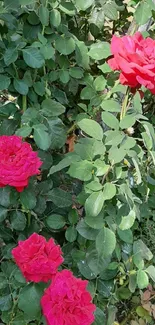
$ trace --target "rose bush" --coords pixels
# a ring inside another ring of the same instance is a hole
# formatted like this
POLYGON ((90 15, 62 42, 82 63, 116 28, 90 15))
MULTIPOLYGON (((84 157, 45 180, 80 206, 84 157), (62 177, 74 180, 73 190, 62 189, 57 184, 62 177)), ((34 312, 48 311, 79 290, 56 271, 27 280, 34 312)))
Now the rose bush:
POLYGON ((29 177, 40 174, 39 168, 41 167, 42 163, 38 156, 36 152, 33 151, 31 146, 28 142, 23 142, 22 138, 15 135, 11 136, 7 136, 3 135, 5 136, 0 136, 0 187, 4 187, 8 185, 15 187, 18 192, 22 192, 28 185, 29 177))
POLYGON ((17 264, 27 281, 40 282, 47 282, 52 279, 52 278, 57 272, 58 268, 63 262, 62 252, 59 245, 56 245, 52 237, 48 242, 43 236, 33 233, 27 240, 23 241, 19 241, 18 246, 12 250, 12 254, 17 264))
POLYGON ((153 1, 85 0, 66 1, 62 0, 1 0, 0 5, 0 185, 0 276, 0 324, 9 325, 70 325, 74 323, 80 325, 118 325, 145 324, 154 325, 155 317, 153 312, 155 276, 154 256, 155 236, 154 216, 155 174, 155 142, 154 95, 154 53, 154 18, 155 6, 153 1), (142 30, 148 25, 148 30, 141 34, 135 33, 142 24, 142 30), (147 86, 140 91, 141 84, 147 86), (118 78, 120 71, 122 85, 118 78))
POLYGON ((67 270, 63 270, 61 273, 57 273, 48 289, 47 288, 41 300, 42 309, 46 319, 48 325, 75 325, 73 324, 82 325, 80 324, 87 325, 91 325, 94 320, 94 316, 93 312, 95 311, 96 307, 92 302, 92 298, 90 294, 86 289, 87 285, 88 285, 88 281, 75 278, 71 272, 67 270))
POLYGON ((155 95, 155 55, 154 53, 155 41, 149 37, 145 39, 139 31, 132 36, 126 36, 118 37, 114 35, 111 42, 111 50, 113 58, 109 59, 108 63, 113 70, 121 70, 120 78, 120 82, 124 85, 126 85, 132 88, 140 87, 142 85, 149 89, 155 95))

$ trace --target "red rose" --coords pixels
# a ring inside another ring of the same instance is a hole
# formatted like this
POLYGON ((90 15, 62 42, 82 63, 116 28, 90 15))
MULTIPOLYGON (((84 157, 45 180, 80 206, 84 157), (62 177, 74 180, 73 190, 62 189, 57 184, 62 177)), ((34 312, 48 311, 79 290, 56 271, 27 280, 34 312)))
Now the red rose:
POLYGON ((39 282, 41 281, 46 282, 52 279, 52 276, 56 274, 58 267, 62 264, 63 260, 62 256, 62 252, 59 245, 56 245, 52 238, 47 242, 43 236, 33 233, 27 240, 23 241, 19 241, 18 246, 12 250, 12 254, 17 264, 27 281, 39 282))
POLYGON ((89 325, 93 323, 94 317, 93 313, 96 308, 92 302, 92 298, 90 294, 86 289, 88 281, 75 278, 71 272, 65 269, 64 271, 57 273, 48 289, 47 288, 41 300, 42 309, 48 325, 89 325))
POLYGON ((112 38, 111 47, 111 51, 114 57, 107 62, 113 70, 120 70, 121 72, 120 77, 120 81, 123 85, 127 85, 133 88, 138 87, 142 85, 149 89, 154 95, 155 93, 155 42, 153 39, 149 38, 144 39, 140 32, 136 32, 134 36, 124 36, 120 38, 114 35, 112 38))
POLYGON ((42 164, 41 160, 38 158, 37 153, 32 150, 31 145, 26 142, 23 142, 21 137, 13 135, 14 136, 7 136, 3 135, 5 136, 0 136, 0 187, 4 187, 8 185, 15 187, 18 192, 22 192, 27 185, 30 177, 36 175, 40 173, 39 169, 42 164))

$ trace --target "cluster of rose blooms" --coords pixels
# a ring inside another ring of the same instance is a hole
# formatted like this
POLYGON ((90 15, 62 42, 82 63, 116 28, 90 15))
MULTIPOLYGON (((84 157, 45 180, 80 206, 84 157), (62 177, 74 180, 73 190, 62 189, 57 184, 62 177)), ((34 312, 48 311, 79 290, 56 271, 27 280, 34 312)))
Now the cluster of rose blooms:
MULTIPOLYGON (((18 246, 12 250, 12 254, 16 263, 27 281, 32 281, 36 283, 41 282, 46 282, 51 281, 51 283, 45 291, 41 301, 42 310, 48 325, 89 325, 93 323, 94 319, 94 312, 96 308, 92 302, 92 298, 90 294, 87 290, 88 281, 79 279, 73 276, 72 272, 68 270, 64 270, 58 273, 58 268, 63 262, 62 252, 60 246, 55 244, 54 240, 52 238, 48 241, 42 236, 34 233, 27 239, 23 241, 19 241, 18 246)), ((18 192, 22 192, 28 184, 29 178, 40 173, 39 168, 41 167, 42 163, 37 154, 27 142, 23 142, 21 137, 15 136, 0 136, 0 187, 10 186, 15 187, 18 192)))
POLYGON ((58 272, 58 268, 63 262, 62 252, 60 246, 55 244, 54 240, 52 238, 47 241, 43 236, 33 233, 26 241, 19 241, 18 246, 12 250, 12 254, 26 281, 32 281, 37 283, 41 281, 46 282, 51 281, 51 283, 45 291, 41 301, 42 310, 48 325, 89 325, 93 323, 94 319, 94 312, 96 308, 92 302, 92 298, 90 294, 87 290, 88 281, 74 277, 71 271, 65 270, 58 272))
MULTIPOLYGON (((58 268, 63 262, 62 252, 59 246, 57 246, 52 238, 48 242, 44 237, 34 233, 26 241, 19 241, 18 245, 12 252, 14 258, 23 275, 27 281, 39 282, 41 281, 46 282, 51 281, 51 283, 44 293, 41 302, 43 313, 47 321, 48 325, 89 325, 93 323, 94 317, 95 306, 92 302, 92 298, 90 294, 86 289, 88 282, 77 278, 73 276, 72 272, 65 270, 59 272, 58 268)), ((125 36, 121 37, 113 36, 111 44, 111 51, 113 56, 108 62, 112 69, 120 71, 120 82, 125 85, 131 87, 132 91, 136 90, 142 85, 149 89, 155 95, 155 41, 150 38, 144 39, 138 31, 134 36, 125 36)), ((29 178, 40 173, 39 169, 42 163, 37 154, 27 142, 23 142, 21 137, 15 136, 4 136, 0 136, 0 187, 10 186, 15 187, 18 192, 22 192, 28 185, 29 178)))

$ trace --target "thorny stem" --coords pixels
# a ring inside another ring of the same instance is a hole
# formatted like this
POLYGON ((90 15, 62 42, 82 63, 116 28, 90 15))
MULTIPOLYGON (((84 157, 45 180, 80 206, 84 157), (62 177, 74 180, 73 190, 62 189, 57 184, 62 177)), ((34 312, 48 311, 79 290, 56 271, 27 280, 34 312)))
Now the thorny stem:
POLYGON ((119 78, 115 83, 114 87, 109 91, 108 92, 105 98, 105 100, 109 99, 111 96, 113 92, 113 88, 119 85, 120 81, 119 82, 119 78))
POLYGON ((112 169, 112 167, 111 165, 108 169, 108 170, 104 175, 102 179, 101 184, 103 185, 105 180, 109 173, 112 169))
POLYGON ((19 78, 17 69, 15 63, 13 63, 14 71, 15 69, 15 73, 17 80, 19 78))
POLYGON ((22 106, 23 112, 25 112, 27 108, 27 97, 28 96, 24 95, 22 97, 22 106))
POLYGON ((75 122, 69 129, 68 128, 67 134, 69 134, 73 131, 75 130, 76 126, 75 122))
POLYGON ((123 101, 122 106, 121 112, 120 115, 120 120, 121 120, 125 117, 127 110, 128 99, 129 97, 130 87, 128 87, 126 93, 126 94, 123 101))
POLYGON ((27 216, 28 218, 28 228, 31 224, 31 212, 29 211, 27 216))
MULTIPOLYGON (((41 34, 44 35, 45 28, 46 26, 44 24, 42 30, 41 34)), ((48 4, 48 0, 46 0, 45 6, 47 9, 48 4)))

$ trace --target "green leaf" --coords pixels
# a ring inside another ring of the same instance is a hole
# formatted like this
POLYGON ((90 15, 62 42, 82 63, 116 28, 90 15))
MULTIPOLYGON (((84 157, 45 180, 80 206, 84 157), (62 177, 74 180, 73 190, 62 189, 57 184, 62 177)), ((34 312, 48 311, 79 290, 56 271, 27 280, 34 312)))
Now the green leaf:
POLYGON ((120 104, 116 101, 112 99, 108 99, 110 100, 104 100, 101 104, 101 108, 106 111, 113 112, 118 112, 119 114, 121 107, 120 109, 120 104))
POLYGON ((39 18, 43 26, 48 26, 49 24, 49 12, 48 8, 43 6, 44 5, 40 5, 38 12, 39 16, 39 18))
POLYGON ((26 218, 24 214, 25 213, 19 212, 21 211, 17 211, 13 213, 11 217, 11 224, 12 228, 19 231, 23 231, 25 229, 26 225, 26 218))
POLYGON ((51 215, 46 218, 46 222, 49 228, 54 229, 60 229, 64 227, 66 223, 66 221, 64 217, 60 215, 56 214, 53 214, 51 215))
POLYGON ((149 283, 149 280, 147 275, 146 272, 145 272, 142 270, 138 270, 137 275, 137 284, 139 288, 139 289, 143 289, 147 287, 149 283))
MULTIPOLYGON (((106 132, 106 135, 105 144, 109 146, 110 144, 112 147, 112 149, 119 149, 115 146, 119 146, 118 145, 123 143, 123 141, 126 137, 124 133, 120 131, 116 130, 110 130, 106 132)), ((120 148, 119 150, 121 151, 120 148)))
POLYGON ((0 298, 0 310, 4 312, 5 311, 7 311, 11 309, 12 305, 12 303, 11 294, 7 295, 2 295, 0 298))
POLYGON ((88 49, 84 42, 80 41, 76 41, 76 61, 78 65, 82 67, 82 68, 87 70, 88 68, 89 70, 89 62, 90 60, 88 54, 88 49))
POLYGON ((96 192, 91 194, 87 199, 85 203, 85 208, 87 216, 94 217, 98 216, 102 209, 103 208, 104 200, 103 192, 101 190, 100 192, 96 192))
POLYGON ((98 65, 98 68, 104 73, 108 73, 112 71, 112 70, 109 65, 105 62, 104 64, 100 65, 98 65))
MULTIPOLYGON (((134 109, 137 114, 142 114, 142 109, 141 98, 139 92, 136 92, 135 96, 134 94, 134 109)), ((151 1, 152 3, 152 0, 151 1)))
POLYGON ((71 165, 71 164, 75 159, 75 161, 79 160, 78 157, 79 156, 70 155, 72 156, 68 156, 66 157, 62 160, 55 166, 52 166, 50 170, 49 175, 51 175, 59 171, 60 171, 65 168, 71 165))
POLYGON ((96 176, 102 176, 107 172, 110 167, 109 165, 106 165, 104 161, 99 159, 96 159, 94 163, 94 167, 97 169, 95 173, 96 176))
POLYGON ((101 7, 99 11, 98 8, 95 8, 91 10, 91 15, 89 19, 89 23, 92 24, 93 24, 99 28, 101 30, 103 28, 104 24, 104 19, 105 17, 104 12, 101 7))
MULTIPOLYGON (((111 296, 112 292, 114 286, 113 281, 106 281, 99 279, 98 282, 97 289, 100 295, 101 293, 102 297, 107 298, 109 298, 111 296)), ((116 266, 115 268, 117 268, 116 266)))
POLYGON ((16 79, 14 79, 13 84, 15 89, 19 94, 23 95, 27 95, 28 93, 28 87, 24 80, 16 79))
POLYGON ((106 183, 104 186, 103 194, 104 200, 109 200, 113 198, 116 194, 116 186, 114 184, 110 183, 106 183))
POLYGON ((29 210, 33 209, 36 205, 36 197, 34 192, 28 188, 24 189, 24 191, 20 193, 20 200, 24 207, 29 210))
POLYGON ((121 162, 123 160, 126 155, 126 151, 123 149, 115 147, 112 147, 109 151, 109 159, 113 164, 116 163, 114 164, 121 162))
POLYGON ((94 1, 95 0, 84 0, 86 1, 80 0, 75 0, 75 3, 79 11, 80 10, 85 11, 86 10, 91 6, 93 5, 94 1))
POLYGON ((134 125, 136 121, 136 120, 135 116, 127 115, 120 121, 120 126, 123 130, 124 129, 128 128, 134 125))
POLYGON ((7 209, 1 206, 0 207, 0 222, 2 222, 6 219, 7 215, 7 211, 9 211, 7 209))
POLYGON ((93 192, 97 192, 101 190, 102 190, 103 186, 102 185, 99 181, 99 179, 96 179, 92 181, 91 182, 84 185, 85 189, 85 191, 89 192, 87 193, 91 192, 89 193, 93 192))
POLYGON ((143 318, 144 319, 145 318, 146 320, 149 316, 149 312, 141 306, 138 306, 136 309, 136 311, 137 315, 143 318))
POLYGON ((94 218, 95 217, 90 216, 86 216, 85 219, 85 223, 90 227, 96 229, 102 229, 104 225, 104 222, 102 213, 99 214, 99 215, 94 218))
POLYGON ((45 62, 43 57, 41 53, 37 48, 29 47, 30 48, 26 48, 22 50, 23 52, 23 56, 24 60, 28 66, 32 67, 33 68, 41 68, 43 66, 45 62))
POLYGON ((32 131, 32 127, 26 125, 22 127, 15 132, 16 135, 21 136, 25 138, 29 136, 30 135, 32 131))
POLYGON ((49 98, 48 98, 44 100, 41 105, 42 110, 41 111, 45 116, 50 117, 58 116, 64 113, 65 111, 65 106, 64 106, 60 103, 56 101, 49 98))
POLYGON ((64 143, 65 145, 67 135, 66 134, 65 128, 63 123, 60 118, 59 120, 57 117, 57 119, 49 120, 48 121, 50 127, 51 143, 51 149, 57 149, 63 147, 64 143))
POLYGON ((95 313, 94 312, 95 318, 95 323, 94 321, 93 325, 106 325, 106 316, 103 310, 102 310, 98 307, 97 306, 95 313))
POLYGON ((107 17, 111 20, 117 20, 118 18, 117 10, 114 2, 113 1, 109 1, 111 2, 105 4, 103 7, 104 12, 106 17, 107 17))
POLYGON ((30 317, 37 318, 39 315, 40 317, 41 311, 40 300, 43 294, 43 288, 42 284, 29 284, 23 288, 22 289, 19 294, 18 307, 26 314, 30 317))
POLYGON ((7 287, 8 286, 8 282, 6 277, 4 273, 1 272, 0 275, 0 290, 7 287))
POLYGON ((63 190, 59 188, 54 188, 53 190, 48 193, 48 201, 52 201, 56 206, 64 208, 64 207, 68 207, 72 205, 72 195, 70 193, 63 190))
POLYGON ((63 36, 60 36, 56 39, 55 44, 55 48, 57 49, 60 54, 67 55, 71 54, 75 49, 75 42, 73 38, 69 38, 68 36, 68 38, 63 36))
POLYGON ((151 265, 144 271, 149 274, 150 278, 155 282, 155 267, 152 265, 151 265))
POLYGON ((9 86, 11 81, 10 78, 5 75, 0 74, 0 91, 2 91, 6 89, 8 89, 9 86))
POLYGON ((5 188, 0 188, 0 205, 6 208, 8 208, 10 204, 10 188, 8 187, 3 187, 5 188))
POLYGON ((60 10, 64 12, 66 14, 70 16, 71 16, 75 15, 76 11, 76 9, 73 3, 69 2, 61 1, 60 5, 59 6, 60 10))
POLYGON ((136 21, 137 22, 139 26, 143 25, 148 22, 148 21, 150 17, 151 19, 152 15, 151 9, 148 3, 146 2, 148 1, 143 1, 140 3, 139 4, 135 13, 135 17, 136 21))
POLYGON ((69 69, 69 72, 70 76, 76 79, 81 79, 83 76, 83 70, 81 68, 77 67, 73 67, 69 69))
POLYGON ((81 219, 78 224, 76 228, 79 234, 83 237, 89 240, 95 240, 97 235, 98 235, 99 231, 100 230, 93 229, 86 224, 84 220, 85 219, 81 219))
POLYGON ((148 247, 144 244, 142 240, 138 239, 140 240, 135 241, 133 245, 133 253, 134 253, 133 257, 133 261, 136 266, 140 269, 142 269, 144 266, 144 260, 142 259, 145 259, 149 261, 153 258, 153 255, 148 247))
POLYGON ((136 215, 134 210, 131 210, 129 214, 127 215, 129 216, 122 217, 122 220, 119 226, 119 227, 121 230, 125 230, 130 229, 133 225, 135 221, 136 215))
POLYGON ((141 133, 144 143, 144 144, 147 149, 147 150, 151 150, 153 146, 152 138, 151 138, 150 134, 147 133, 147 132, 143 132, 141 133))
POLYGON ((60 12, 56 9, 53 9, 50 13, 50 22, 51 26, 58 27, 60 25, 61 21, 61 16, 60 12))
POLYGON ((6 50, 4 54, 4 61, 7 66, 8 66, 12 63, 16 61, 18 57, 18 50, 15 48, 10 48, 6 49, 6 50))
POLYGON ((43 124, 38 124, 33 126, 34 130, 34 139, 38 147, 43 150, 47 150, 50 147, 51 141, 49 134, 47 133, 47 129, 45 125, 43 124))
POLYGON ((72 208, 70 212, 69 211, 68 219, 71 225, 75 225, 78 221, 79 220, 79 216, 77 210, 73 208, 72 208))
POLYGON ((112 114, 108 112, 102 112, 102 118, 103 122, 111 128, 117 130, 119 129, 119 122, 117 118, 112 114))
POLYGON ((72 177, 77 178, 83 181, 87 181, 91 180, 92 177, 93 165, 92 163, 87 161, 88 160, 83 160, 85 161, 81 161, 73 163, 72 163, 68 171, 68 174, 72 177))
POLYGON ((41 48, 40 46, 40 51, 43 56, 43 57, 45 60, 54 59, 55 57, 55 49, 50 45, 52 44, 48 43, 47 44, 42 46, 41 48))
MULTIPOLYGON (((80 138, 77 144, 75 144, 75 153, 83 160, 88 160, 92 161, 95 156, 100 155, 104 155, 105 153, 105 146, 104 146, 102 141, 100 141, 90 138, 80 138)), ((96 165, 96 160, 95 163, 96 165)))
POLYGON ((33 86, 35 91, 39 96, 43 96, 45 93, 45 83, 42 81, 37 81, 39 82, 35 82, 33 86))
POLYGON ((96 248, 98 252, 98 254, 104 256, 102 257, 106 257, 111 256, 115 248, 116 244, 116 238, 114 232, 112 231, 108 228, 104 227, 99 233, 96 238, 96 248))
POLYGON ((77 263, 78 268, 83 277, 89 280, 95 279, 96 278, 96 274, 93 272, 92 271, 87 263, 85 259, 77 263))
POLYGON ((88 100, 89 99, 90 100, 94 95, 95 97, 96 93, 95 89, 89 86, 87 86, 83 88, 81 92, 80 97, 82 100, 88 100))
POLYGON ((117 230, 118 234, 118 235, 122 241, 126 242, 124 243, 132 244, 133 242, 133 234, 131 230, 131 229, 126 230, 122 230, 118 228, 117 230))
POLYGON ((65 84, 69 82, 70 79, 69 72, 68 70, 61 70, 59 74, 60 81, 65 84))
POLYGON ((133 294, 135 292, 137 285, 137 277, 136 273, 134 274, 130 274, 129 277, 129 289, 133 294))
POLYGON ((94 84, 94 86, 96 90, 97 91, 101 91, 105 89, 106 84, 106 80, 103 76, 99 76, 95 79, 94 84))
POLYGON ((103 130, 102 128, 96 121, 84 118, 85 119, 83 119, 77 123, 78 125, 82 130, 83 131, 87 134, 93 138, 95 138, 97 140, 102 140, 103 138, 103 130))
POLYGON ((110 46, 108 42, 99 42, 91 45, 89 53, 88 53, 90 57, 94 59, 95 60, 101 60, 106 58, 110 56, 111 55, 110 46))
MULTIPOLYGON (((118 288, 118 291, 117 289, 116 294, 119 300, 127 300, 131 297, 131 293, 128 288, 126 288, 122 286, 123 287, 118 288)), ((107 324, 110 325, 110 324, 111 323, 107 324)))
POLYGON ((37 0, 18 0, 20 5, 27 5, 32 4, 37 0))
POLYGON ((71 227, 68 227, 65 233, 65 237, 67 241, 71 243, 75 241, 77 237, 77 231, 73 226, 69 226, 71 227))

